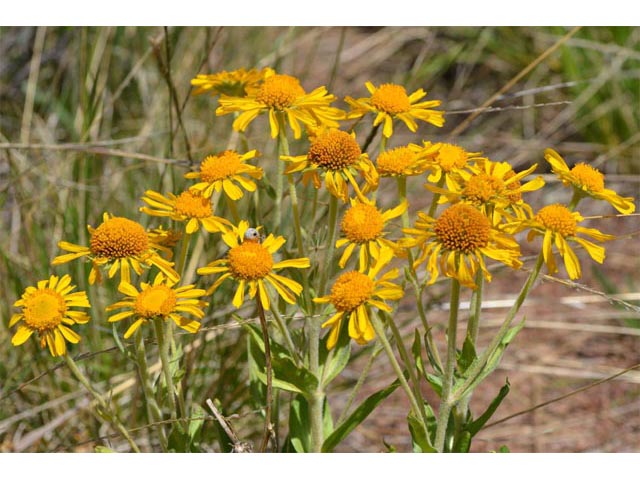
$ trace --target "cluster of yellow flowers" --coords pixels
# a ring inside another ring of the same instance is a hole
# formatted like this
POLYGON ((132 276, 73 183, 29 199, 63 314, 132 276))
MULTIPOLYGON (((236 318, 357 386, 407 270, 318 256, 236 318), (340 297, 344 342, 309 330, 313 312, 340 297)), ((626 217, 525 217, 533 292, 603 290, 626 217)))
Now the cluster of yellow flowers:
MULTIPOLYGON (((394 133, 394 121, 399 120, 415 133, 418 120, 442 128, 445 112, 436 109, 441 101, 422 101, 427 94, 421 88, 409 95, 402 85, 365 83, 370 96, 356 99, 345 97, 349 112, 330 106, 337 98, 321 86, 307 94, 297 78, 267 68, 199 75, 192 82, 197 92, 219 95, 216 115, 234 114, 233 129, 242 132, 261 114, 267 113, 271 137, 285 136, 287 124, 298 139, 306 129, 309 145, 306 155, 282 155, 285 175, 301 174, 302 183, 325 189, 346 207, 339 225, 342 236, 330 247, 345 248, 337 263, 344 270, 357 249, 357 269, 342 271, 327 292, 318 291, 314 303, 331 303, 336 311, 322 326, 332 328, 326 342, 329 350, 337 344, 344 318, 348 321, 348 335, 362 345, 376 336, 370 318, 370 308, 392 311, 387 301, 396 301, 403 297, 403 289, 393 281, 399 274, 397 267, 383 271, 395 257, 410 259, 413 270, 425 263, 428 284, 434 283, 441 274, 474 289, 478 271, 490 282, 487 257, 516 270, 522 266, 516 234, 528 229, 528 241, 541 234, 543 257, 550 273, 558 272, 552 246, 563 259, 569 278, 581 277, 580 262, 571 244, 581 245, 594 260, 601 263, 605 255, 604 247, 579 235, 601 243, 614 237, 579 225, 584 219, 574 208, 584 196, 607 201, 624 215, 635 211, 632 198, 623 198, 604 186, 604 175, 587 164, 577 164, 571 170, 556 151, 545 150, 545 158, 564 185, 574 189, 571 204, 547 205, 535 213, 523 196, 544 186, 541 176, 527 180, 537 165, 516 173, 508 162, 497 162, 453 144, 425 142, 382 150, 374 162, 360 146, 353 131, 340 130, 341 122, 373 115, 372 129, 382 126, 383 148, 394 133), (410 204, 406 197, 406 177, 420 177, 435 199, 429 213, 419 211, 413 228, 409 223, 410 204), (378 208, 375 192, 385 176, 398 180, 398 200, 388 211, 378 208), (404 238, 388 239, 388 222, 402 216, 404 238)), ((191 285, 180 286, 182 265, 172 262, 172 249, 180 239, 175 230, 146 230, 139 222, 105 213, 98 228, 88 227, 90 240, 88 247, 61 241, 58 246, 67 253, 53 259, 55 266, 83 257, 91 261, 89 284, 101 283, 104 271, 110 279, 120 272, 119 291, 127 297, 106 309, 124 309, 110 316, 108 321, 133 320, 123 337, 129 338, 142 324, 156 318, 169 319, 188 332, 198 332, 207 302, 201 298, 212 295, 227 278, 237 283, 232 302, 236 308, 243 304, 246 291, 266 309, 270 308, 270 289, 291 305, 304 289, 298 282, 274 272, 286 268, 306 269, 312 265, 307 257, 273 260, 286 238, 269 234, 265 239, 243 219, 232 221, 214 215, 213 192, 224 194, 230 204, 255 191, 265 171, 247 162, 259 156, 255 149, 242 153, 231 150, 205 157, 197 169, 184 177, 197 182, 178 194, 145 191, 142 212, 184 223, 183 242, 200 229, 220 234, 229 251, 196 271, 200 276, 219 275, 206 291, 191 285), (152 268, 159 270, 152 281, 134 286, 131 276, 152 268)), ((11 318, 10 327, 22 321, 11 343, 21 345, 36 331, 53 356, 66 354, 65 340, 76 344, 80 338, 68 326, 89 321, 88 315, 71 307, 90 308, 85 292, 74 292, 69 275, 53 277, 27 289, 15 305, 23 310, 11 318)))

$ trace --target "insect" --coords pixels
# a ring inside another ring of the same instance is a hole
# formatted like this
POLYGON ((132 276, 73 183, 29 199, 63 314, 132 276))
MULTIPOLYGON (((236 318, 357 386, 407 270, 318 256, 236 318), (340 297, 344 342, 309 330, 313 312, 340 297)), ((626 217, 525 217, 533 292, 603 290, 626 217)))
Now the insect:
POLYGON ((254 228, 248 228, 245 233, 244 236, 243 241, 248 242, 256 243, 260 243, 263 239, 263 235, 259 233, 258 229, 254 228))

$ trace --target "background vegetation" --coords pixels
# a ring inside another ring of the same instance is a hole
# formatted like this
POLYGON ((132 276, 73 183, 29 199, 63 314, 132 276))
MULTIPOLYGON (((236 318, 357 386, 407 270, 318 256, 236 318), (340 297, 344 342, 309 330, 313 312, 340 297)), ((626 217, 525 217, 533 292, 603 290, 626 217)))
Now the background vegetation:
MULTIPOLYGON (((445 127, 436 131, 422 126, 418 133, 433 142, 452 139, 468 148, 520 168, 536 163, 544 174, 543 149, 551 146, 573 161, 585 161, 602 170, 618 193, 639 198, 640 171, 640 28, 585 28, 513 86, 458 135, 455 127, 567 32, 566 28, 401 28, 272 28, 134 28, 0 28, 0 391, 0 451, 91 451, 104 433, 86 409, 88 398, 72 377, 33 342, 20 349, 11 347, 8 325, 13 303, 27 286, 49 275, 59 239, 86 245, 88 224, 96 226, 104 210, 121 215, 135 215, 145 189, 167 190, 184 186, 182 174, 208 154, 224 148, 230 135, 230 119, 213 115, 217 102, 206 95, 192 97, 189 80, 199 73, 268 66, 299 77, 307 90, 323 84, 336 96, 365 96, 364 81, 403 83, 409 91, 422 87, 447 110, 445 127)), ((525 312, 529 323, 494 376, 499 385, 508 374, 513 390, 497 416, 522 411, 639 363, 640 345, 638 217, 618 218, 594 218, 594 226, 621 237, 607 249, 607 263, 585 272, 580 285, 545 281, 533 294, 525 312)), ((640 451, 640 373, 636 370, 589 390, 481 432, 475 449, 488 452, 507 442, 512 451, 640 451)), ((216 399, 243 441, 257 441, 261 428, 246 369, 246 335, 234 320, 230 303, 210 309, 200 334, 185 347, 187 395, 202 406, 207 398, 216 399)), ((122 346, 115 344, 107 318, 94 317, 82 332, 83 341, 72 353, 93 352, 80 358, 103 391, 111 387, 128 425, 137 425, 142 440, 147 431, 140 405, 141 391, 124 355, 110 354, 122 346)), ((346 451, 410 450, 402 396, 396 392, 340 447, 346 451)), ((93 305, 106 305, 116 300, 112 291, 87 288, 83 264, 74 263, 56 268, 56 273, 71 273, 81 289, 90 291, 93 305)), ((220 451, 218 423, 207 417, 198 438, 204 451, 220 451)), ((264 152, 260 165, 269 170, 274 148, 254 124, 248 131, 248 142, 264 152)), ((498 276, 488 288, 488 313, 515 294, 498 276)), ((371 391, 389 383, 392 374, 381 355, 371 369, 371 391)), ((343 373, 333 394, 337 400, 358 377, 358 361, 343 373)), ((409 335, 415 318, 409 301, 398 309, 396 320, 409 335)), ((431 314, 443 317, 435 337, 442 341, 446 315, 435 296, 431 314)), ((419 204, 429 202, 430 194, 418 188, 408 194, 419 204)), ((221 245, 198 244, 208 259, 223 249, 221 245)), ((611 212, 595 202, 589 204, 594 215, 611 212)), ((544 191, 552 202, 560 187, 544 191)))

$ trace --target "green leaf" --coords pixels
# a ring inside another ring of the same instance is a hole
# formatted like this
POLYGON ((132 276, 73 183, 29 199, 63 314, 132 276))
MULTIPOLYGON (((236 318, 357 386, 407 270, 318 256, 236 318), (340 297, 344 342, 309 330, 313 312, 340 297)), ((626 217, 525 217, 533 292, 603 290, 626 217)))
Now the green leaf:
POLYGON ((476 360, 477 356, 474 344, 470 336, 467 335, 463 344, 462 350, 458 356, 458 364, 460 372, 463 373, 467 370, 472 363, 476 360))
POLYGON ((466 430, 468 430, 472 437, 476 435, 491 417, 495 412, 503 400, 509 392, 510 388, 510 384, 507 378, 506 383, 500 390, 498 394, 491 403, 482 415, 472 422, 468 424, 466 430))
POLYGON ((364 421, 367 417, 378 405, 381 402, 397 389, 400 383, 396 380, 386 388, 375 393, 370 396, 359 405, 344 422, 337 427, 332 434, 327 437, 324 442, 322 448, 322 452, 330 452, 360 424, 364 421))
MULTIPOLYGON (((411 413, 407 417, 408 425, 412 440, 413 447, 413 451, 417 453, 435 453, 436 451, 432 444, 431 440, 425 430, 421 420, 411 413)), ((429 430, 435 432, 435 416, 433 419, 433 429, 429 422, 429 416, 427 415, 429 430)), ((425 412, 427 412, 426 407, 429 405, 425 404, 425 412)))
MULTIPOLYGON (((318 387, 318 380, 310 371, 303 367, 298 367, 293 360, 285 348, 281 345, 271 339, 270 343, 271 351, 271 360, 273 371, 273 379, 272 383, 275 388, 279 388, 283 390, 309 395, 318 387)), ((252 359, 251 365, 252 369, 251 372, 254 377, 259 379, 262 383, 266 384, 266 380, 264 350, 264 344, 261 331, 258 327, 245 324, 244 326, 249 333, 249 353, 252 359)))
POLYGON ((112 449, 105 446, 99 445, 94 448, 95 453, 118 453, 112 449))
POLYGON ((201 430, 207 415, 204 409, 198 404, 194 403, 192 407, 191 418, 188 428, 188 433, 191 443, 194 444, 201 430))
POLYGON ((324 368, 322 382, 323 387, 325 387, 336 377, 342 372, 347 365, 350 358, 351 348, 351 338, 347 335, 341 335, 331 353, 326 348, 326 342, 321 342, 320 359, 320 364, 325 365, 324 368))
POLYGON ((298 394, 294 396, 290 404, 289 423, 289 439, 296 453, 311 452, 311 437, 309 417, 308 404, 303 395, 298 394))
POLYGON ((431 365, 437 373, 442 374, 443 374, 443 372, 441 368, 429 346, 428 340, 428 336, 429 332, 428 332, 424 334, 424 341, 428 358, 431 365))
MULTIPOLYGON (((454 389, 454 395, 460 397, 475 389, 477 385, 496 369, 503 354, 509 344, 517 334, 524 326, 526 318, 523 318, 522 322, 507 330, 495 349, 488 358, 484 367, 463 392, 458 391, 467 379, 467 377, 463 375, 456 383, 454 389)), ((467 370, 469 370, 477 364, 478 360, 477 358, 467 370)))
POLYGON ((506 445, 502 445, 496 453, 511 453, 509 449, 506 445))
POLYGON ((442 397, 442 377, 430 373, 426 373, 425 378, 427 381, 432 387, 436 393, 439 397, 442 397))
POLYGON ((422 345, 420 335, 417 329, 414 332, 414 341, 411 348, 412 352, 416 366, 416 368, 421 375, 426 378, 426 372, 422 356, 422 345))

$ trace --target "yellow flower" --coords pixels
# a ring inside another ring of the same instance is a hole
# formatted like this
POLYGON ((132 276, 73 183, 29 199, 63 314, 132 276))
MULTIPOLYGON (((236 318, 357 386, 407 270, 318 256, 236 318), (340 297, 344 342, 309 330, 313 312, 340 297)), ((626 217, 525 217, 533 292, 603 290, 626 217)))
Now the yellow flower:
POLYGON ((337 343, 341 328, 343 317, 348 314, 348 335, 359 344, 365 344, 375 338, 374 329, 369 318, 368 307, 374 307, 390 313, 393 309, 383 301, 386 300, 400 300, 403 296, 403 291, 401 287, 389 281, 400 275, 398 269, 392 269, 376 279, 380 271, 393 257, 393 253, 391 249, 383 247, 375 264, 369 270, 365 275, 365 269, 361 267, 358 271, 350 271, 341 274, 332 286, 330 295, 313 299, 317 303, 331 303, 338 312, 321 325, 332 328, 327 340, 327 348, 332 349, 337 343))
POLYGON ((180 275, 172 269, 173 263, 163 259, 156 250, 161 250, 171 256, 171 250, 155 242, 159 237, 150 234, 138 223, 127 218, 111 216, 104 212, 102 224, 96 228, 89 226, 90 246, 82 246, 63 241, 58 242, 58 247, 71 253, 58 256, 53 260, 52 265, 60 265, 81 257, 88 257, 92 262, 92 267, 89 277, 89 284, 102 282, 101 267, 109 266, 108 277, 112 278, 119 270, 121 275, 121 282, 131 283, 131 277, 130 270, 133 269, 138 275, 142 274, 142 266, 155 266, 173 281, 178 281, 180 275))
POLYGON ((346 96, 345 101, 350 105, 351 110, 347 116, 349 119, 361 117, 367 113, 372 112, 377 114, 372 125, 376 126, 383 123, 383 134, 387 139, 393 135, 393 120, 398 119, 404 122, 411 132, 416 132, 417 128, 416 120, 421 120, 432 124, 438 127, 442 127, 444 123, 444 112, 431 109, 440 105, 442 101, 436 100, 417 102, 427 95, 424 89, 419 89, 408 96, 405 87, 396 84, 385 83, 376 88, 370 81, 364 84, 372 96, 356 99, 346 96))
POLYGON ((544 151, 545 159, 550 163, 552 170, 560 179, 565 186, 573 186, 575 192, 582 196, 588 195, 593 198, 606 201, 622 214, 632 214, 635 210, 635 205, 632 197, 622 197, 612 190, 604 187, 604 174, 593 167, 584 163, 578 163, 573 168, 569 169, 565 161, 557 152, 549 148, 544 151))
POLYGON ((372 263, 370 259, 378 259, 380 255, 380 250, 386 247, 394 250, 398 248, 396 244, 384 238, 384 230, 386 222, 403 214, 407 208, 406 201, 392 209, 382 212, 376 207, 375 202, 364 202, 358 199, 351 199, 351 206, 344 215, 341 224, 341 230, 345 238, 339 239, 336 243, 337 249, 347 245, 339 261, 340 268, 344 268, 355 248, 359 246, 359 261, 360 269, 363 270, 372 263))
POLYGON ((158 273, 152 284, 142 282, 140 292, 130 283, 121 283, 118 290, 127 296, 124 300, 115 303, 105 308, 108 312, 122 308, 127 309, 109 317, 108 322, 116 322, 133 316, 134 321, 124 334, 126 340, 144 323, 157 318, 173 320, 177 326, 191 333, 195 333, 199 330, 201 325, 198 321, 183 317, 182 314, 188 314, 202 320, 205 312, 201 309, 209 304, 197 299, 207 293, 203 290, 194 288, 194 285, 190 285, 174 288, 175 283, 165 278, 162 273, 158 273))
POLYGON ((277 74, 273 71, 267 71, 261 86, 244 98, 222 95, 219 100, 219 106, 216 111, 217 116, 235 112, 243 112, 233 121, 233 129, 239 131, 244 131, 251 122, 261 113, 268 112, 272 138, 278 137, 279 131, 279 125, 278 114, 285 115, 294 134, 295 138, 300 138, 302 131, 301 125, 338 127, 338 120, 344 119, 344 112, 337 108, 328 106, 334 101, 336 97, 328 93, 324 86, 318 88, 307 94, 296 77, 283 74, 277 74))
MULTIPOLYGON (((439 183, 443 177, 446 179, 463 171, 469 168, 471 162, 475 162, 481 158, 479 152, 468 152, 464 149, 456 145, 444 143, 439 143, 437 155, 433 156, 433 162, 430 166, 431 172, 428 177, 428 181, 434 183, 439 183)), ((427 145, 425 141, 425 149, 427 145)))
POLYGON ((184 178, 201 180, 189 189, 201 193, 206 198, 210 198, 214 191, 219 192, 223 190, 230 199, 235 201, 241 198, 244 194, 242 190, 236 183, 240 185, 243 189, 252 192, 257 188, 255 182, 248 177, 255 179, 261 179, 263 175, 263 169, 243 162, 258 155, 257 150, 252 150, 242 155, 232 150, 228 150, 216 155, 209 155, 201 162, 200 171, 186 173, 184 178))
POLYGON ((303 181, 306 185, 311 180, 316 188, 321 188, 321 171, 324 175, 325 185, 331 194, 346 203, 349 197, 347 184, 351 184, 359 198, 364 197, 353 176, 358 172, 362 174, 366 182, 365 192, 378 186, 378 173, 366 154, 362 152, 354 134, 350 134, 341 130, 331 128, 315 131, 310 136, 310 146, 307 155, 297 156, 280 156, 281 160, 290 162, 284 173, 303 172, 303 181))
POLYGON ((605 256, 605 248, 583 238, 577 236, 578 232, 599 241, 606 241, 614 239, 613 235, 604 234, 596 229, 577 226, 584 219, 579 213, 570 211, 566 206, 559 204, 544 206, 533 218, 512 224, 514 234, 527 228, 530 229, 527 237, 529 241, 539 235, 543 236, 543 257, 550 274, 555 274, 558 270, 553 254, 553 247, 554 243, 564 262, 570 280, 581 278, 581 268, 577 257, 568 242, 574 242, 582 246, 596 262, 603 263, 605 256))
POLYGON ((9 328, 22 321, 11 341, 15 347, 26 342, 34 332, 38 332, 41 348, 47 346, 52 356, 66 355, 66 345, 65 340, 75 344, 79 342, 80 336, 68 327, 72 325, 88 323, 89 319, 87 313, 70 309, 73 307, 90 308, 90 304, 85 292, 71 292, 77 287, 71 284, 71 279, 69 275, 65 275, 60 278, 52 275, 48 280, 39 281, 36 287, 30 286, 26 288, 20 299, 15 302, 13 306, 23 308, 21 313, 13 314, 9 322, 9 328))
POLYGON ((472 205, 459 203, 448 207, 436 220, 420 212, 414 228, 402 229, 409 237, 400 241, 401 245, 408 248, 418 246, 422 250, 414 263, 414 268, 426 260, 426 267, 430 277, 426 284, 433 284, 439 276, 439 271, 448 277, 457 279, 462 285, 475 288, 474 276, 479 266, 488 282, 492 278, 485 264, 484 256, 497 260, 513 268, 520 268, 523 264, 518 258, 520 254, 519 246, 512 237, 493 227, 487 217, 472 205))
POLYGON ((523 184, 520 182, 537 168, 537 164, 516 174, 508 162, 493 162, 487 159, 479 159, 474 166, 469 166, 469 170, 459 170, 456 175, 446 177, 447 190, 426 183, 425 188, 441 195, 439 203, 449 202, 454 203, 460 202, 469 203, 480 209, 486 215, 493 215, 493 223, 497 224, 505 216, 507 210, 512 212, 519 218, 525 218, 525 212, 531 215, 532 211, 530 207, 522 198, 522 193, 538 190, 544 186, 544 181, 541 176, 523 184))
POLYGON ((431 159, 437 154, 440 144, 433 145, 429 142, 425 142, 424 148, 414 144, 407 145, 386 150, 379 155, 376 161, 376 170, 380 176, 412 176, 424 173, 429 167, 431 159))
POLYGON ((271 285, 284 300, 291 304, 295 304, 296 298, 302 291, 302 287, 299 283, 273 272, 283 268, 308 268, 310 263, 308 258, 298 258, 274 262, 273 255, 286 241, 283 236, 275 237, 271 233, 262 243, 255 229, 250 229, 248 222, 242 220, 238 226, 222 235, 223 241, 230 247, 225 257, 214 261, 196 271, 199 275, 205 275, 223 273, 208 290, 206 294, 212 294, 230 276, 238 285, 232 303, 237 308, 243 305, 244 299, 245 286, 249 286, 249 298, 254 298, 257 294, 264 309, 268 309, 270 305, 269 296, 266 289, 266 285, 271 285))
POLYGON ((241 67, 240 69, 231 71, 224 71, 213 74, 200 74, 191 80, 191 85, 196 87, 193 93, 195 95, 210 92, 212 96, 221 94, 230 96, 243 97, 257 89, 259 85, 264 79, 267 72, 272 70, 269 68, 264 68, 259 71, 255 69, 247 70, 241 67))
POLYGON ((140 211, 152 216, 167 217, 180 222, 186 222, 185 228, 186 234, 191 234, 199 230, 200 224, 206 230, 211 233, 216 232, 225 231, 232 225, 228 220, 213 215, 213 212, 210 199, 203 197, 199 193, 188 190, 184 191, 178 196, 170 193, 168 198, 155 191, 148 190, 141 199, 150 207, 141 207, 140 211))
POLYGON ((148 231, 149 237, 152 242, 165 248, 172 249, 178 244, 182 237, 182 231, 180 230, 171 229, 167 230, 162 227, 164 226, 160 226, 157 228, 153 228, 148 231))

